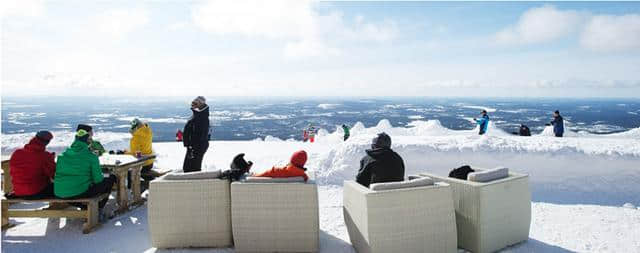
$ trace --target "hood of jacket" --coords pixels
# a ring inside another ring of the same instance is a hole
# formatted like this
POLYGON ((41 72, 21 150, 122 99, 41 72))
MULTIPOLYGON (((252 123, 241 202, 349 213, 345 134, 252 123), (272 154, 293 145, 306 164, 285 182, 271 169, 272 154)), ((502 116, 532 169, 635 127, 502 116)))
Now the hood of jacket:
POLYGON ((370 156, 375 159, 379 159, 380 158, 385 157, 392 154, 394 152, 389 148, 376 148, 372 149, 368 149, 364 151, 370 156))
POLYGON ((33 137, 29 142, 29 143, 24 146, 25 149, 31 151, 45 151, 45 146, 37 137, 33 137))
POLYGON ((204 107, 200 109, 201 108, 191 108, 194 117, 199 117, 204 116, 209 114, 209 107, 206 103, 204 107))

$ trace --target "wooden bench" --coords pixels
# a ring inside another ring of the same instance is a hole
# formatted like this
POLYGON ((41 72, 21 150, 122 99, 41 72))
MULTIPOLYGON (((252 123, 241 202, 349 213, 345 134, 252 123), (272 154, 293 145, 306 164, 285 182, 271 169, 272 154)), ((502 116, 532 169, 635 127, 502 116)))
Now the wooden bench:
POLYGON ((83 234, 87 234, 100 225, 98 221, 99 219, 98 206, 99 201, 105 198, 108 198, 109 194, 104 194, 93 198, 77 199, 70 200, 62 199, 41 199, 37 200, 17 199, 1 199, 2 215, 2 228, 4 229, 12 226, 9 222, 9 217, 29 217, 52 218, 59 218, 63 217, 68 218, 82 218, 87 220, 83 225, 83 234), (18 203, 49 203, 49 208, 39 209, 9 209, 9 204, 15 204, 18 203), (56 209, 62 206, 67 208, 69 203, 82 203, 87 206, 86 210, 82 210, 72 209, 66 210, 56 209))

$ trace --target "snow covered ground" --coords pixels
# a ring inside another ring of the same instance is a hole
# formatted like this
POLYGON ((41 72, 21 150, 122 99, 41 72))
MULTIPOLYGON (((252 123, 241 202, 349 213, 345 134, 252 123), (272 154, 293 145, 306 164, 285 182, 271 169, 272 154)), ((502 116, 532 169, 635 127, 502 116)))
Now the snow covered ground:
MULTIPOLYGON (((315 144, 267 138, 263 140, 238 142, 214 141, 205 157, 205 170, 226 169, 236 153, 246 153, 246 159, 254 161, 254 171, 262 171, 276 164, 285 164, 293 151, 304 149, 310 154, 307 166, 319 185, 321 252, 353 252, 342 217, 342 181, 353 179, 358 169, 359 160, 376 132, 385 131, 393 137, 393 147, 405 160, 407 175, 426 171, 444 175, 452 168, 467 164, 477 167, 507 166, 513 170, 528 173, 533 196, 530 240, 506 249, 503 252, 640 252, 640 210, 635 206, 640 206, 640 129, 609 135, 593 135, 582 133, 569 133, 567 138, 551 138, 548 128, 540 135, 529 137, 513 136, 493 128, 487 136, 477 136, 474 131, 455 131, 444 128, 436 121, 417 121, 412 123, 413 128, 394 128, 386 121, 382 121, 375 127, 367 128, 358 123, 352 130, 352 138, 345 142, 341 142, 341 132, 330 133, 321 130, 315 144)), ((186 249, 158 250, 151 247, 148 233, 146 207, 143 206, 124 215, 116 217, 91 234, 81 235, 81 220, 51 219, 12 219, 18 226, 2 232, 2 252, 233 252, 233 249, 186 249)), ((154 143, 154 150, 159 156, 156 167, 176 169, 181 167, 185 149, 178 143, 154 143)), ((124 148, 124 143, 117 142, 107 148, 124 148)))

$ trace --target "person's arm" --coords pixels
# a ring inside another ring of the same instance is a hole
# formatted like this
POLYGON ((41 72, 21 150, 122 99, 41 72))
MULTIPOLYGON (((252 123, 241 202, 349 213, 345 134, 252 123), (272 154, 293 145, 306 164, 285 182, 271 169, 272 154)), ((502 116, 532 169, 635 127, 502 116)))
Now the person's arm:
POLYGON ((356 177, 356 182, 366 187, 369 187, 371 179, 371 168, 369 168, 369 164, 365 165, 365 161, 363 158, 360 163, 360 169, 356 177))
POLYGON ((56 164, 55 161, 55 153, 51 153, 47 152, 45 156, 44 162, 43 166, 45 175, 50 179, 53 179, 55 175, 56 164))
POLYGON ((102 172, 98 157, 97 156, 93 156, 91 163, 91 168, 92 179, 94 184, 97 184, 103 181, 104 177, 102 173, 102 172))

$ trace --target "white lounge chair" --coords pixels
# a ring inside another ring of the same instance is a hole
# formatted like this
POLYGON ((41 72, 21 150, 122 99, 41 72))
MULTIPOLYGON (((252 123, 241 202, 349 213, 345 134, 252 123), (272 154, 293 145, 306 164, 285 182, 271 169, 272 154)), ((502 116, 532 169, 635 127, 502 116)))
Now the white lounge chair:
POLYGON ((227 247, 232 246, 230 185, 228 180, 212 179, 217 177, 215 173, 204 172, 200 173, 185 173, 183 177, 178 173, 171 173, 150 182, 148 209, 148 221, 152 246, 158 248, 205 247, 227 247))
POLYGON ((319 212, 317 188, 316 183, 304 182, 302 178, 294 179, 289 179, 295 182, 282 182, 288 179, 256 179, 249 178, 247 182, 235 182, 231 184, 233 238, 236 252, 317 252, 319 248, 319 212))
POLYGON ((352 181, 345 181, 344 186, 343 214, 351 242, 359 253, 396 252, 457 252, 456 229, 454 211, 450 186, 445 183, 438 183, 426 186, 386 190, 372 190, 352 181))
POLYGON ((420 175, 428 176, 437 181, 447 182, 452 186, 455 208, 459 247, 477 253, 485 253, 492 252, 528 239, 531 219, 531 198, 528 175, 511 172, 508 172, 508 177, 487 182, 474 182, 424 173, 420 175))

